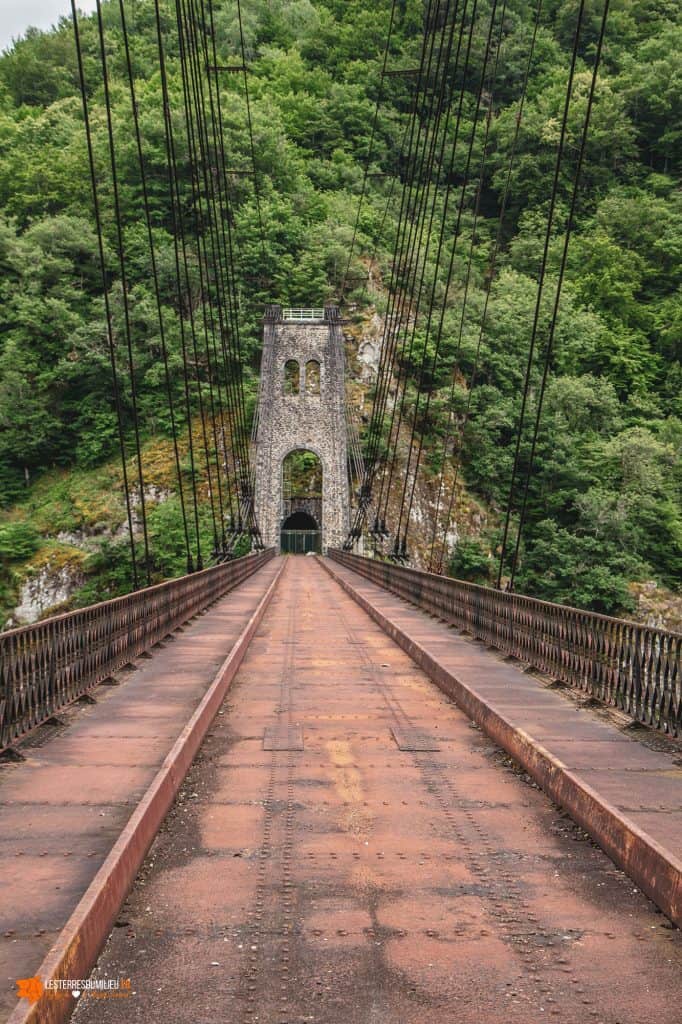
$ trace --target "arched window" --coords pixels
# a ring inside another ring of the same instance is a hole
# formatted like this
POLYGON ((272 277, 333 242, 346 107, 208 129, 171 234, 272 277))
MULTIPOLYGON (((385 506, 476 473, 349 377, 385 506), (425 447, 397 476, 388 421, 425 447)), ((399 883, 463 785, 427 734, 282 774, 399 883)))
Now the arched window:
POLYGON ((305 390, 308 395, 320 395, 320 363, 315 360, 310 360, 306 363, 305 372, 305 390))
POLYGON ((290 359, 285 363, 284 372, 284 382, 283 393, 286 395, 298 395, 300 388, 300 369, 297 360, 290 359))

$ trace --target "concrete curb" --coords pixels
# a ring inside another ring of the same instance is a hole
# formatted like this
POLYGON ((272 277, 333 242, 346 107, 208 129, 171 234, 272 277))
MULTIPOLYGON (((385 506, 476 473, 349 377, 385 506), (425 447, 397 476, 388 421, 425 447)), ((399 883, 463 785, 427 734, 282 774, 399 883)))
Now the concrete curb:
MULTIPOLYGON (((108 855, 36 973, 44 985, 48 980, 79 979, 88 977, 113 926, 121 906, 207 732, 242 661, 249 644, 271 600, 285 567, 283 563, 189 721, 177 739, 108 855)), ((61 1024, 69 1018, 78 1002, 68 993, 59 996, 50 991, 29 1007, 22 1000, 10 1016, 8 1024, 61 1024)))
POLYGON ((564 808, 607 854, 658 906, 676 925, 682 927, 682 861, 671 851, 664 848, 570 769, 530 735, 507 720, 504 714, 458 679, 340 575, 328 560, 318 559, 330 575, 370 616, 486 734, 513 757, 551 798, 555 803, 564 808))

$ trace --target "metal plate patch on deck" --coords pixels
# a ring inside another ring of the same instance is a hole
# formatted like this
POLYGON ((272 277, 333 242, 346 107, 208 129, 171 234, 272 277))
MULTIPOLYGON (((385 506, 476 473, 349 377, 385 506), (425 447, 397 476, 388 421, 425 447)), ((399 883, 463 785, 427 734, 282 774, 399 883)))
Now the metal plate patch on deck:
POLYGON ((263 739, 263 749, 275 751, 279 750, 284 751, 304 751, 303 729, 299 726, 288 727, 284 726, 271 726, 265 728, 263 739))
POLYGON ((398 747, 401 751, 439 751, 441 748, 437 741, 429 735, 419 730, 411 728, 403 728, 392 726, 391 731, 394 739, 398 747))

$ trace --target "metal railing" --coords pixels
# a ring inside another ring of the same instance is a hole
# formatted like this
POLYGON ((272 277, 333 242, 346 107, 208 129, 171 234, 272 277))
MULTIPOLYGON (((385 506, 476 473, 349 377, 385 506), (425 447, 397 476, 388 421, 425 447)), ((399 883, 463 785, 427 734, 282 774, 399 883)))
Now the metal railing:
POLYGON ((553 679, 579 689, 626 712, 637 721, 675 735, 682 733, 682 635, 656 628, 424 572, 335 550, 328 552, 333 559, 410 602, 528 664, 553 679))
POLYGON ((274 548, 258 554, 253 554, 117 598, 0 634, 0 751, 4 749, 110 676, 247 578, 274 555, 274 548))
POLYGON ((319 308, 304 308, 284 307, 282 310, 282 319, 287 320, 325 320, 325 309, 321 307, 319 308))

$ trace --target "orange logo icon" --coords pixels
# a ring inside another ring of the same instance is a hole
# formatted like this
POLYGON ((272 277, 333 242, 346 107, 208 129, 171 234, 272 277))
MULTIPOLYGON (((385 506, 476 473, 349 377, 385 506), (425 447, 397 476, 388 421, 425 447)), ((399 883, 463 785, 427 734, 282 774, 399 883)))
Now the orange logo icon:
POLYGON ((30 978, 20 979, 16 980, 17 990, 17 998, 27 998, 31 1004, 36 1003, 42 996, 44 989, 42 981, 39 977, 34 977, 30 978))

